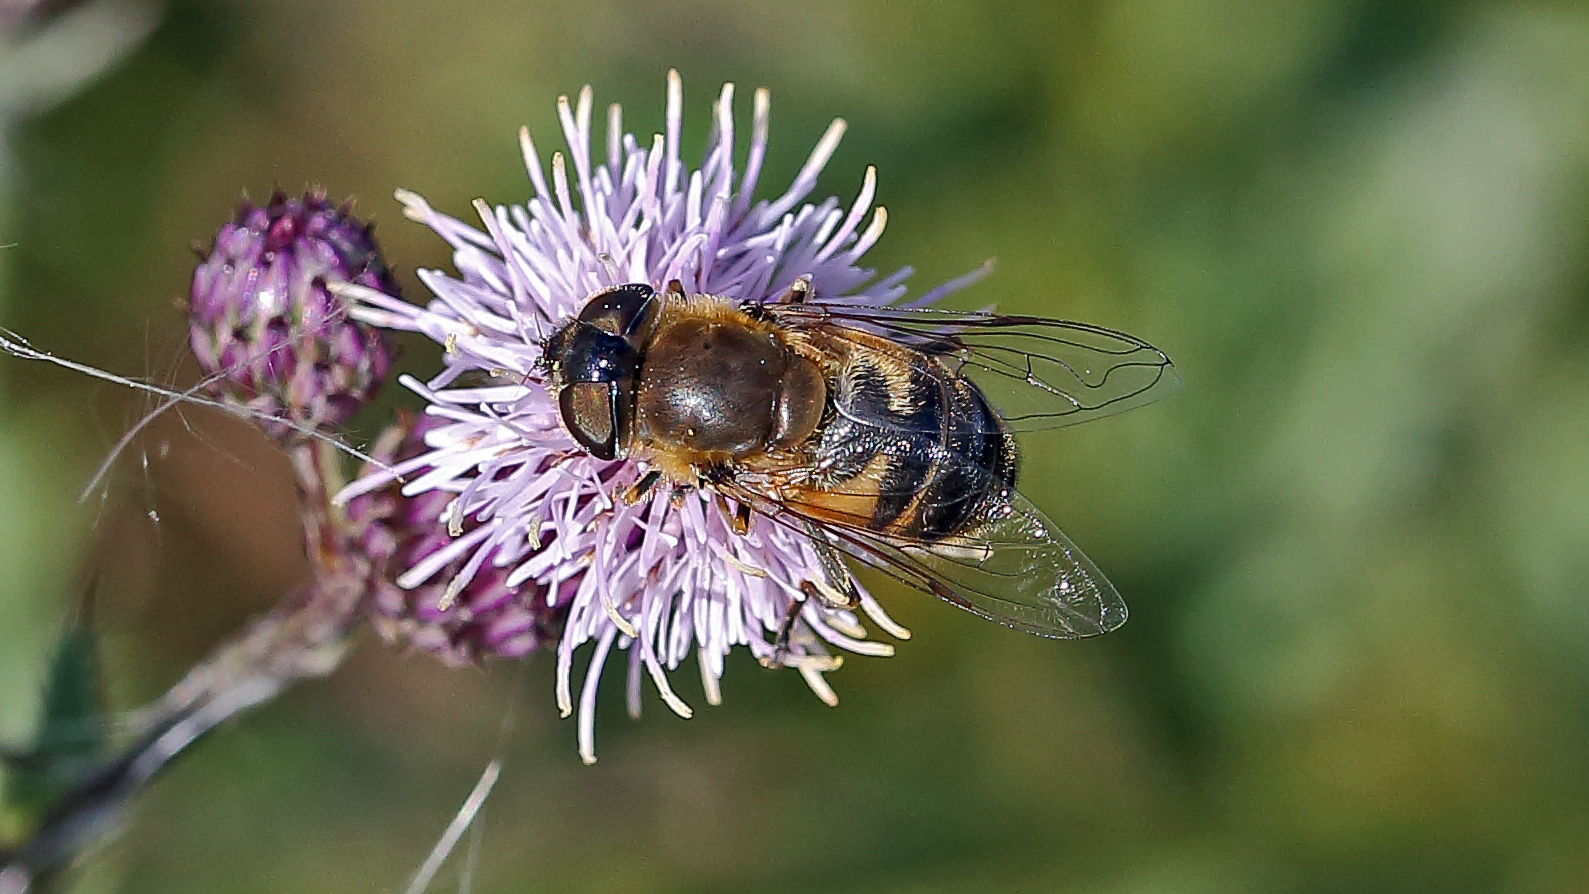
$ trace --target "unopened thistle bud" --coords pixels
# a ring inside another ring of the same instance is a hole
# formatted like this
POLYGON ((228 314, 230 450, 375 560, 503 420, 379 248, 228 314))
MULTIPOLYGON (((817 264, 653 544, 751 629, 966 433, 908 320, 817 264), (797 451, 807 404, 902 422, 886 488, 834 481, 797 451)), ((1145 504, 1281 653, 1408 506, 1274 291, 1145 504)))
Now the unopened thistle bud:
POLYGON ((214 393, 249 413, 274 437, 293 440, 305 431, 341 425, 371 398, 390 368, 391 352, 383 332, 349 318, 342 300, 328 290, 328 283, 351 282, 394 296, 399 293, 369 227, 350 215, 350 205, 332 206, 318 190, 297 199, 278 191, 263 208, 244 200, 232 222, 221 229, 194 274, 188 310, 191 348, 214 393))

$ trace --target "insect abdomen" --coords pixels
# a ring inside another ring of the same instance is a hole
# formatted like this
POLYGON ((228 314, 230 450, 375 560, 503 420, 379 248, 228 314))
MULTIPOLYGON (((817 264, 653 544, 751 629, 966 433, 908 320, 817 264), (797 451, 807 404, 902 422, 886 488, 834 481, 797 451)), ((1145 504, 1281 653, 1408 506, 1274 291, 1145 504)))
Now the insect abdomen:
POLYGON ((955 379, 943 389, 946 406, 943 446, 922 493, 913 506, 913 516, 907 531, 928 540, 937 540, 963 531, 984 520, 987 506, 1001 505, 1013 489, 1017 464, 1013 441, 980 391, 964 379, 955 379))
POLYGON ((827 469, 832 493, 852 498, 865 495, 871 498, 869 528, 933 542, 963 531, 983 520, 986 508, 1006 498, 1013 488, 1017 464, 1014 445, 996 414, 975 386, 944 368, 890 363, 891 356, 867 353, 853 354, 834 385, 835 414, 820 438, 819 464, 827 469))

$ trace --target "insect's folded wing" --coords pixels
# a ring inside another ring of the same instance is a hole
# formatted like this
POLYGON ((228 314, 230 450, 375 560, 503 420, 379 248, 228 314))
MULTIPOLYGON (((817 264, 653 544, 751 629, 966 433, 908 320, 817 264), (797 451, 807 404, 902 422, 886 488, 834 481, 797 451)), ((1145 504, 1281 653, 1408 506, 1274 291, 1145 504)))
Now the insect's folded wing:
POLYGON ((942 362, 918 364, 918 373, 936 377, 964 377, 975 383, 1010 428, 1017 431, 1047 429, 1076 424, 1131 409, 1164 397, 1179 388, 1180 380, 1168 356, 1151 345, 1126 333, 1084 323, 996 313, 826 304, 810 304, 772 309, 785 325, 818 329, 842 339, 844 332, 864 332, 884 337, 942 362))
POLYGON ((1127 618, 1127 608, 1118 593, 1092 562, 1028 500, 1014 493, 998 516, 947 540, 932 543, 868 528, 867 520, 796 498, 774 501, 734 483, 722 487, 728 496, 752 506, 768 518, 798 531, 816 530, 839 549, 905 583, 987 619, 1040 636, 1059 638, 1082 638, 1106 633, 1121 626, 1127 618))

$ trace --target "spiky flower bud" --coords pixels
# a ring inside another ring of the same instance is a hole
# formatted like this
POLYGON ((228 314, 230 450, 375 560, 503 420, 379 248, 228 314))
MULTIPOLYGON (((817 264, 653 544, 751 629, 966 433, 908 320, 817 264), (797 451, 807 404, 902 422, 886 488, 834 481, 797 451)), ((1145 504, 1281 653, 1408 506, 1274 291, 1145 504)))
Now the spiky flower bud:
MULTIPOLYGON (((395 483, 352 499, 346 513, 357 535, 356 546, 368 560, 371 571, 366 605, 373 626, 388 643, 407 643, 454 665, 470 664, 490 656, 521 658, 555 638, 566 612, 567 600, 555 609, 548 602, 549 587, 530 581, 509 586, 510 570, 487 561, 451 594, 448 589, 461 575, 472 556, 456 548, 458 540, 477 540, 479 524, 471 520, 461 524, 449 510, 455 505, 451 495, 431 489, 406 497, 395 483), (440 572, 415 575, 411 569, 436 567, 440 561, 440 572)), ((386 466, 402 464, 426 453, 425 435, 443 426, 432 416, 415 421, 401 421, 386 430, 371 452, 373 458, 386 466)), ((412 473, 422 477, 430 469, 414 468, 412 473)))
POLYGON ((194 274, 188 309, 191 348, 206 376, 212 377, 211 390, 226 401, 247 410, 271 436, 290 440, 304 431, 340 425, 369 400, 390 368, 391 352, 384 332, 350 319, 342 300, 328 290, 328 283, 351 282, 394 296, 399 292, 373 237, 372 229, 349 214, 351 205, 332 206, 322 192, 312 190, 299 199, 278 191, 263 208, 244 200, 232 222, 221 229, 194 274))

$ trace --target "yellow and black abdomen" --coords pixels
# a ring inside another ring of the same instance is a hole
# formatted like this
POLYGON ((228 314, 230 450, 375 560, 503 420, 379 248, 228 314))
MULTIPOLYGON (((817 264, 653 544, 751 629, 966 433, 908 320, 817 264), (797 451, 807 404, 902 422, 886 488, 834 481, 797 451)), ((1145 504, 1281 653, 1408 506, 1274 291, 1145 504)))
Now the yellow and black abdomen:
POLYGON ((936 541, 967 530, 987 519, 992 509, 1005 503, 1014 486, 1017 466, 1015 445, 998 416, 977 388, 933 357, 894 350, 851 352, 831 383, 832 418, 820 434, 815 466, 822 471, 821 487, 835 496, 865 497, 871 502, 864 526, 915 539, 936 541))

